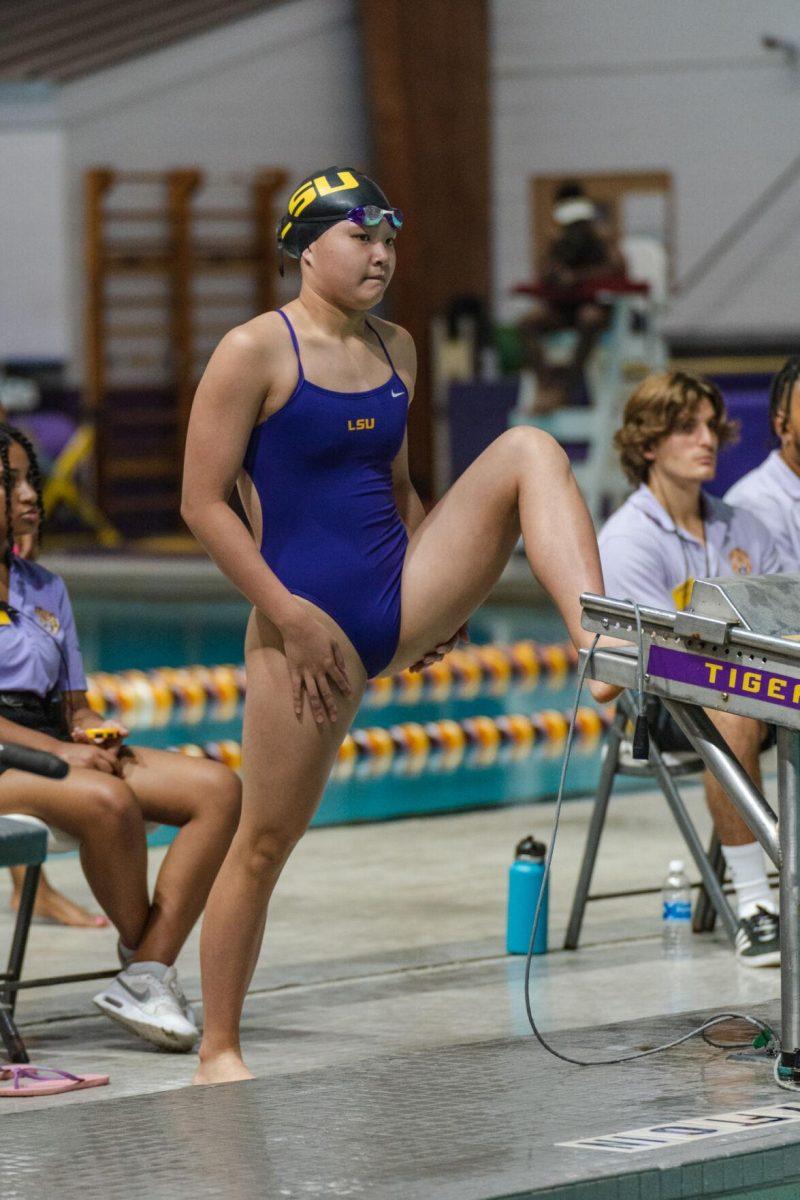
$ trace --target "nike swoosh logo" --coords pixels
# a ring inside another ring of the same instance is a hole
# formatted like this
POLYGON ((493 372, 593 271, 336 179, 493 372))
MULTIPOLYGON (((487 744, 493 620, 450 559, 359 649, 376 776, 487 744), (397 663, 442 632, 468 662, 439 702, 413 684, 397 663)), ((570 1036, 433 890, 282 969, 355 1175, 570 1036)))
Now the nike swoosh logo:
POLYGON ((393 389, 391 392, 392 397, 399 397, 405 395, 405 391, 403 390, 396 392, 393 389))
POLYGON ((125 990, 127 990, 136 1000, 144 1001, 150 998, 151 991, 150 986, 146 984, 142 987, 137 987, 120 978, 119 982, 125 990))

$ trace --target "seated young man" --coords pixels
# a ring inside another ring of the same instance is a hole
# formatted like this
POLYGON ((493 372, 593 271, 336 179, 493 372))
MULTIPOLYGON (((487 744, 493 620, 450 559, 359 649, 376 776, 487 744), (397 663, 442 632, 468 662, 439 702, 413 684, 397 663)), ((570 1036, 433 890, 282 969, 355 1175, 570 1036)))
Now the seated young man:
MULTIPOLYGON (((748 511, 727 504, 705 493, 701 486, 714 478, 718 451, 733 435, 722 395, 712 383, 683 373, 665 373, 648 376, 630 397, 615 441, 626 476, 638 488, 604 526, 598 538, 607 595, 669 610, 685 608, 695 579, 738 574, 769 574, 781 571, 777 550, 765 526, 748 511)), ((735 954, 744 965, 756 967, 777 964, 780 955, 777 907, 770 892, 762 850, 713 775, 705 773, 706 796, 736 893, 739 921, 735 954)), ((708 713, 755 783, 761 788, 760 752, 769 732, 760 721, 712 710, 708 713)), ((679 748, 683 736, 661 709, 661 740, 671 739, 673 748, 679 748)))
POLYGON ((769 411, 772 430, 780 441, 780 447, 772 451, 761 465, 749 472, 730 488, 725 497, 726 503, 747 508, 766 524, 774 538, 785 573, 800 572, 800 355, 789 358, 774 379, 771 391, 769 411))
POLYGON ((41 481, 34 451, 22 433, 0 423, 0 742, 15 742, 55 754, 71 765, 68 777, 57 781, 10 769, 0 772, 0 814, 20 813, 34 816, 78 839, 82 866, 94 895, 119 933, 120 974, 94 998, 99 1009, 138 1035, 166 1049, 189 1050, 199 1035, 194 1015, 179 986, 173 963, 202 909, 238 824, 241 786, 235 774, 220 764, 125 744, 126 729, 103 722, 87 705, 85 677, 71 607, 63 580, 37 563, 25 561, 13 553, 14 540, 37 532, 41 518, 41 481), (145 820, 179 827, 161 866, 151 899, 148 890, 145 820), (107 725, 99 746, 87 731, 107 725))

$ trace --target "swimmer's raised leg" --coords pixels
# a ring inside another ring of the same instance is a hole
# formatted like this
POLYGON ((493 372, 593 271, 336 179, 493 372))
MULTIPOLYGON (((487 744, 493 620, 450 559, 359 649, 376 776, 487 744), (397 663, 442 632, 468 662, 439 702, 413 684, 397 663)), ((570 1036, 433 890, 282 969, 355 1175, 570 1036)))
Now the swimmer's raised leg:
POLYGON ((505 566, 521 532, 531 570, 554 601, 576 646, 589 646, 593 636, 581 627, 581 591, 604 592, 602 574, 591 518, 573 476, 566 454, 550 436, 532 427, 520 426, 498 437, 461 476, 411 536, 402 576, 402 621, 399 647, 389 670, 397 670, 413 662, 432 645, 447 639, 483 602, 505 566))

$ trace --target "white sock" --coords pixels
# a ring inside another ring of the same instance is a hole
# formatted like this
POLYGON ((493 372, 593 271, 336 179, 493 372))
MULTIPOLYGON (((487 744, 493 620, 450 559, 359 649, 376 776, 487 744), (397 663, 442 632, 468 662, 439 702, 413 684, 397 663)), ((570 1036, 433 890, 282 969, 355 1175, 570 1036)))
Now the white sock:
POLYGON ((142 974, 149 974, 154 975, 157 979, 162 980, 169 969, 168 965, 152 961, 130 962, 124 969, 124 973, 133 975, 142 974))
POLYGON ((777 913, 777 907, 773 899, 765 868, 764 854, 759 843, 755 841, 749 844, 734 846, 722 846, 722 850, 735 891, 739 918, 744 919, 753 915, 760 905, 772 913, 777 913))
POLYGON ((136 948, 129 947, 123 943, 121 939, 118 939, 118 952, 123 965, 128 965, 134 957, 136 953, 136 948))

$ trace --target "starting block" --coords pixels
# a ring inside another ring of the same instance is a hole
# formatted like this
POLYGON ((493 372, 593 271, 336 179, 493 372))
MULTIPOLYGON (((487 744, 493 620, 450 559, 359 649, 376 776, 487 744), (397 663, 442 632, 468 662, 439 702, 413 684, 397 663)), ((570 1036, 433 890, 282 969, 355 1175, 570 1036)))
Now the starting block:
POLYGON ((713 773, 779 872, 781 944, 781 1053, 775 1064, 775 1078, 781 1087, 800 1091, 800 574, 716 579, 695 582, 689 609, 676 613, 589 594, 581 596, 584 628, 629 644, 595 650, 588 668, 589 677, 634 690, 643 684, 645 692, 660 697, 708 769, 713 773), (777 815, 742 767, 705 712, 706 707, 762 720, 777 725, 778 777, 778 811, 777 815))

